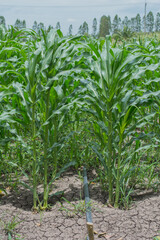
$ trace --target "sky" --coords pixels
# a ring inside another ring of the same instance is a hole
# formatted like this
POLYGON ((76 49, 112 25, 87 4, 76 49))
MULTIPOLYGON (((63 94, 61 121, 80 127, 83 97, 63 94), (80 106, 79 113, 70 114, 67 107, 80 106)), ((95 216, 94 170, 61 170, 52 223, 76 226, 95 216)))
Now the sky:
MULTIPOLYGON (((43 22, 47 28, 47 26, 51 25, 55 27, 57 22, 60 21, 62 31, 66 34, 68 31, 69 25, 72 24, 73 26, 73 32, 77 33, 80 25, 85 21, 89 24, 89 29, 92 33, 92 23, 94 18, 96 17, 99 25, 101 16, 106 15, 106 16, 110 15, 112 20, 117 13, 122 19, 126 16, 130 17, 135 17, 139 13, 142 17, 144 14, 144 10, 145 0, 82 0, 25 0, 0 0, 0 16, 4 16, 6 20, 6 25, 14 25, 16 19, 25 20, 28 28, 32 27, 35 20, 38 22, 36 23, 43 22)), ((147 4, 147 12, 152 11, 155 16, 157 12, 160 12, 160 0, 146 0, 147 4)))

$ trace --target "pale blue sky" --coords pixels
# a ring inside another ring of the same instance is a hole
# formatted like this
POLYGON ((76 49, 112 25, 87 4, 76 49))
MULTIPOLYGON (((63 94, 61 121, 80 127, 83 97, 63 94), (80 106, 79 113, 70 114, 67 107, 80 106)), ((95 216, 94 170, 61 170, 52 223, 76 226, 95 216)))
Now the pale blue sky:
MULTIPOLYGON (((131 17, 135 17, 137 13, 140 13, 142 17, 144 14, 144 8, 145 0, 111 0, 113 1, 105 0, 57 0, 59 1, 51 0, 4 0, 0 0, 0 15, 5 17, 7 25, 13 25, 17 18, 21 20, 25 19, 28 27, 32 26, 35 19, 38 23, 43 22, 47 26, 50 24, 55 27, 56 24, 59 20, 60 22, 63 33, 67 33, 69 25, 72 24, 73 26, 73 30, 76 34, 80 25, 85 21, 87 21, 89 25, 90 33, 92 30, 92 22, 94 17, 96 17, 99 24, 100 17, 103 15, 110 15, 112 19, 117 13, 122 19, 126 16, 131 17)), ((151 0, 147 2, 147 12, 151 11, 155 14, 160 11, 160 0, 151 0)))

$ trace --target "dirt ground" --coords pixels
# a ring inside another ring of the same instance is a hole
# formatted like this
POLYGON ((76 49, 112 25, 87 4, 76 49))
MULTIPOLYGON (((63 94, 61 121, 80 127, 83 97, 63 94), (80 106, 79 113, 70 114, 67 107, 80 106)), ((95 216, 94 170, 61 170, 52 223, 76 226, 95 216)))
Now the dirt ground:
MULTIPOLYGON (((37 240, 85 240, 87 235, 85 211, 83 196, 82 179, 71 171, 68 172, 62 177, 54 183, 55 191, 64 191, 64 194, 60 196, 54 196, 50 198, 51 210, 46 212, 34 213, 31 211, 32 203, 32 197, 29 191, 25 189, 21 189, 17 192, 11 192, 6 196, 2 197, 0 200, 0 240, 7 240, 8 238, 4 230, 8 223, 20 222, 15 228, 13 237, 12 239, 37 240), (11 220, 15 217, 14 221, 11 220)), ((111 208, 106 205, 107 197, 102 193, 98 184, 90 184, 89 187, 92 211, 92 215, 95 233, 95 240, 99 239, 106 240, 104 239, 113 240, 144 240, 153 239, 154 236, 160 235, 159 231, 160 229, 160 194, 151 193, 139 195, 136 199, 130 210, 122 210, 111 208)))

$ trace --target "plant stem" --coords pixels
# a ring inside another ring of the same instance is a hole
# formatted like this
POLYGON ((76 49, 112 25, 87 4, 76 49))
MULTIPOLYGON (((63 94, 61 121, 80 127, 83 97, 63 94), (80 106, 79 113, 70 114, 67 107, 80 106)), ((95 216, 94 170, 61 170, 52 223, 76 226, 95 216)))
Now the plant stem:
MULTIPOLYGON (((43 207, 45 210, 48 206, 48 196, 49 192, 48 187, 48 161, 47 157, 48 145, 48 122, 45 126, 45 130, 44 147, 44 202, 43 207)), ((45 122, 47 121, 49 113, 49 104, 50 90, 48 90, 46 98, 46 107, 45 118, 45 122)))
MULTIPOLYGON (((54 143, 57 143, 58 141, 58 130, 57 132, 58 128, 58 124, 56 123, 58 123, 57 116, 55 116, 53 121, 54 123, 54 143)), ((57 151, 58 151, 57 147, 55 147, 54 154, 54 165, 53 163, 54 167, 54 172, 56 175, 57 165, 57 151)))
POLYGON ((117 172, 116 187, 116 191, 115 202, 114 207, 117 208, 118 208, 119 204, 118 206, 119 199, 120 187, 120 182, 119 184, 120 180, 120 173, 121 159, 122 145, 122 141, 121 139, 119 143, 118 156, 117 168, 117 172))
POLYGON ((37 207, 37 183, 36 170, 37 166, 36 157, 36 139, 35 141, 36 136, 35 121, 35 104, 33 101, 32 108, 32 138, 33 154, 33 208, 36 209, 37 207))
POLYGON ((113 190, 112 177, 113 179, 112 172, 112 110, 110 108, 110 103, 109 105, 108 120, 108 160, 107 164, 108 168, 108 174, 109 190, 109 203, 112 204, 113 200, 113 190))

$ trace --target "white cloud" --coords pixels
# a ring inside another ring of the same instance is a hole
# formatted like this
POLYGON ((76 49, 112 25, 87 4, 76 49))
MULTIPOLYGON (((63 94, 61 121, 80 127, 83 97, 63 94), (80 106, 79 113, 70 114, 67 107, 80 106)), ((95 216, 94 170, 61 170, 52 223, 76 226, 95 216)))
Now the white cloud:
POLYGON ((67 21, 71 23, 76 22, 76 19, 74 18, 68 18, 67 21))

